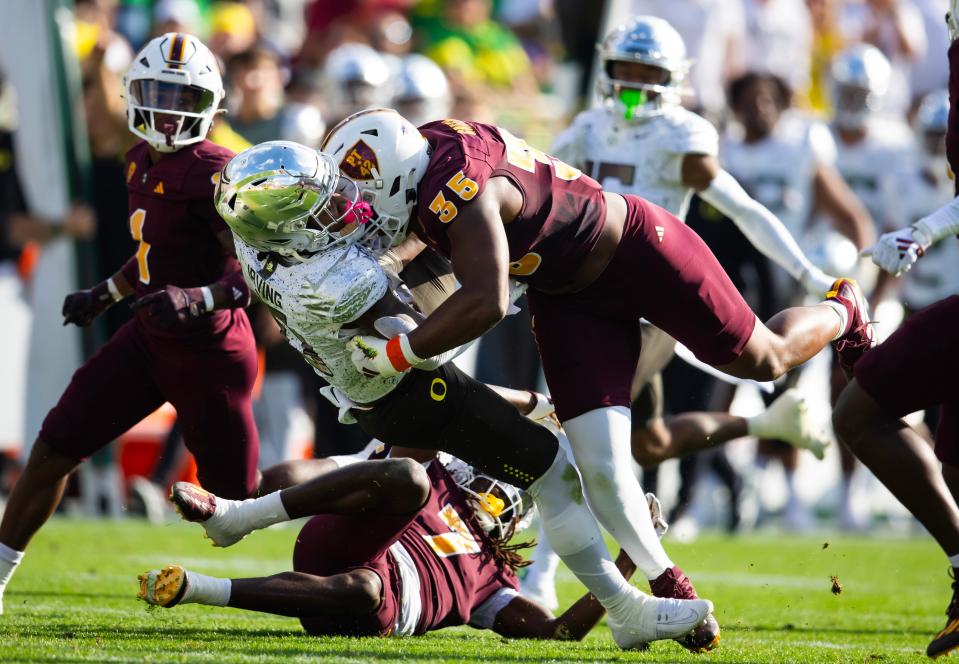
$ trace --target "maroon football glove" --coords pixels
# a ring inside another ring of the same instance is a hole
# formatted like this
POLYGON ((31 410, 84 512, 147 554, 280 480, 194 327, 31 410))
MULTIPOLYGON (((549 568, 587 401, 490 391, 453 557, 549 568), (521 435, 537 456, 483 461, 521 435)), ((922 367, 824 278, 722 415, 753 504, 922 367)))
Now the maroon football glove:
POLYGON ((89 326, 94 319, 115 303, 110 293, 106 280, 91 288, 66 295, 62 308, 63 326, 72 323, 81 327, 89 326))
POLYGON ((148 317, 162 326, 170 327, 192 321, 207 313, 201 288, 190 288, 184 289, 168 284, 164 289, 147 295, 137 300, 131 305, 131 309, 138 310, 144 310, 148 317))

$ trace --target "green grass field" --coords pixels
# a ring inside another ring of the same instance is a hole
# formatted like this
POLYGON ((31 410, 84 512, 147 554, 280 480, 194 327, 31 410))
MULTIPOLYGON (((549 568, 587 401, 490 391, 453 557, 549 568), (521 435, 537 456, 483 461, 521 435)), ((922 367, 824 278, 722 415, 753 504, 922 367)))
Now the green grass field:
MULTIPOLYGON (((86 661, 99 662, 387 662, 396 660, 457 662, 600 661, 813 662, 922 662, 927 641, 942 626, 949 590, 944 557, 926 536, 916 536, 910 540, 858 539, 823 537, 752 536, 734 539, 709 536, 691 545, 669 544, 673 558, 691 574, 701 594, 713 600, 723 629, 721 648, 707 655, 690 655, 673 642, 658 642, 646 653, 619 652, 603 624, 581 643, 511 641, 487 632, 458 628, 409 639, 318 639, 305 636, 294 619, 189 605, 171 610, 149 610, 135 599, 138 572, 173 562, 213 575, 256 576, 288 569, 296 528, 259 532, 228 550, 213 549, 195 527, 179 524, 156 527, 137 522, 116 523, 54 520, 37 536, 5 597, 6 613, 0 617, 0 662, 86 661), (838 597, 831 592, 830 576, 837 576, 843 588, 838 597)), ((561 579, 560 600, 569 604, 582 590, 564 569, 561 579)))

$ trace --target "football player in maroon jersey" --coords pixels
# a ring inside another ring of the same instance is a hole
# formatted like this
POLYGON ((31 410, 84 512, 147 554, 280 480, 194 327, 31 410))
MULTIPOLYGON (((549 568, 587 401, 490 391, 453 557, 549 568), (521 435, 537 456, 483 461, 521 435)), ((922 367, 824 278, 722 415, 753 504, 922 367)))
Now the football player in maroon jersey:
MULTIPOLYGON (((948 556, 952 579, 952 598, 947 609, 947 623, 926 648, 928 657, 939 657, 959 649, 959 553, 959 395, 959 354, 956 349, 956 333, 959 328, 959 295, 952 295, 914 314, 881 345, 865 354, 855 367, 853 380, 843 389, 833 413, 833 424, 838 437, 921 522, 948 556), (924 439, 901 419, 907 414, 939 405, 940 413, 933 452, 924 439)), ((865 251, 879 267, 896 276, 908 271, 932 244, 941 241, 955 242, 959 229, 959 198, 903 229, 882 235, 875 247, 865 251)), ((951 173, 959 172, 959 25, 958 0, 951 0, 946 20, 952 43, 947 53, 950 65, 949 97, 950 105, 946 136, 946 152, 951 173)))
MULTIPOLYGON (((326 473, 281 491, 271 505, 265 498, 240 502, 226 501, 185 482, 174 486, 173 499, 185 519, 201 523, 213 542, 227 547, 254 530, 294 518, 313 516, 298 535, 293 556, 294 571, 263 578, 216 579, 173 565, 139 575, 141 600, 169 608, 187 602, 226 606, 296 617, 312 635, 383 636, 417 635, 450 626, 467 624, 513 638, 582 639, 599 621, 605 610, 589 593, 558 617, 517 593, 516 569, 526 564, 516 550, 528 546, 507 544, 528 511, 531 499, 515 487, 475 473, 471 467, 455 458, 443 465, 433 452, 387 447, 381 444, 368 461, 340 457, 337 463, 326 462, 326 473), (405 455, 427 462, 423 466, 405 455)), ((636 568, 622 551, 615 564, 628 580, 636 568)), ((651 494, 646 498, 660 533, 665 532, 657 500, 651 494)))
POLYGON ((333 129, 322 146, 359 185, 379 220, 392 219, 399 237, 413 218, 415 233, 448 258, 462 287, 407 336, 354 338, 353 362, 362 370, 387 376, 406 371, 425 359, 478 337, 505 316, 509 277, 526 282, 535 335, 557 412, 570 439, 591 509, 646 575, 655 592, 693 598, 695 590, 662 548, 641 505, 643 493, 631 469, 630 386, 640 350, 639 319, 643 317, 687 346, 703 361, 739 377, 771 380, 809 359, 833 340, 848 367, 874 342, 864 300, 855 282, 840 279, 821 305, 785 310, 763 325, 749 308, 704 242, 674 216, 638 197, 604 193, 595 180, 533 148, 505 130, 480 123, 445 120, 415 128, 392 110, 372 109, 355 114, 333 129))
POLYGON ((127 152, 126 169, 131 232, 138 245, 135 255, 111 278, 89 289, 67 295, 63 307, 64 324, 88 325, 109 307, 132 296, 136 315, 79 369, 43 424, 24 471, 11 494, 0 527, 0 612, 3 590, 30 539, 57 507, 71 471, 85 458, 109 443, 167 401, 175 405, 187 446, 197 459, 199 481, 212 490, 235 499, 249 496, 258 488, 258 439, 252 415, 251 392, 258 364, 251 328, 243 309, 251 298, 233 254, 231 234, 214 208, 213 195, 217 176, 233 154, 205 139, 224 93, 215 57, 197 38, 180 33, 169 33, 150 41, 136 57, 125 78, 130 130, 142 139, 127 152))

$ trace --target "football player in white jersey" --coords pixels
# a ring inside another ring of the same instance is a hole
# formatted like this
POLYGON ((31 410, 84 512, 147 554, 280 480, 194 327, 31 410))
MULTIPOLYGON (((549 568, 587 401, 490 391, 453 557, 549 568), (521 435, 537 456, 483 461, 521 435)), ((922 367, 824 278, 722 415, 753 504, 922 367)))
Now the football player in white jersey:
MULTIPOLYGON (((679 105, 689 64, 681 35, 666 21, 653 16, 639 16, 613 30, 598 47, 601 62, 598 83, 603 105, 580 113, 556 141, 550 153, 595 178, 607 192, 639 195, 684 219, 693 191, 732 219, 748 239, 814 294, 827 292, 834 279, 811 264, 781 221, 754 199, 718 164, 718 133, 708 121, 679 105)), ((742 418, 723 413, 685 413, 663 420, 660 372, 671 359, 675 342, 659 329, 644 323, 641 357, 634 380, 632 418, 632 450, 637 462, 646 467, 748 435, 785 439, 822 457, 825 441, 808 422, 805 403, 796 391, 789 391, 770 410, 754 418, 742 418)), ((557 562, 544 545, 536 550, 534 563, 523 589, 548 605, 553 603, 553 574, 557 562)))
MULTIPOLYGON (((835 57, 830 67, 830 94, 835 112, 830 128, 836 143, 836 168, 849 186, 869 211, 875 225, 876 235, 904 225, 901 188, 915 168, 916 158, 914 135, 906 123, 898 117, 882 113, 883 99, 888 92, 892 66, 880 50, 868 44, 861 44, 846 49, 835 57)), ((889 279, 880 275, 871 297, 873 310, 888 286, 889 279)))
MULTIPOLYGON (((796 239, 804 237, 813 210, 822 211, 838 228, 871 227, 871 222, 866 211, 832 165, 835 159, 835 143, 827 127, 802 114, 789 111, 792 93, 785 82, 771 74, 749 73, 731 83, 729 93, 730 102, 736 121, 725 134, 721 146, 722 164, 753 196, 780 218, 796 239)), ((784 517, 787 528, 801 530, 809 524, 809 515, 794 482, 794 472, 798 464, 798 454, 792 448, 784 449, 778 443, 762 441, 755 461, 762 468, 772 456, 781 460, 785 472, 788 497, 784 517)), ((795 303, 803 294, 783 272, 773 272, 774 277, 783 277, 770 292, 775 301, 770 302, 770 312, 795 303)), ((786 381, 794 386, 800 374, 794 371, 786 381)), ((855 248, 849 248, 855 263, 855 248)))
MULTIPOLYGON (((234 157, 222 172, 216 194, 217 209, 232 230, 244 276, 279 323, 290 342, 332 387, 331 393, 345 418, 354 418, 370 436, 400 447, 443 449, 487 474, 511 483, 531 494, 551 540, 567 565, 606 608, 615 641, 623 648, 641 647, 652 640, 687 637, 713 611, 710 601, 651 598, 628 584, 612 562, 596 522, 582 497, 577 473, 552 432, 519 415, 515 407, 447 362, 455 351, 431 359, 426 368, 391 376, 362 372, 354 365, 346 342, 356 334, 377 334, 387 337, 412 331, 423 316, 395 295, 390 278, 367 247, 356 244, 363 236, 383 235, 390 246, 396 238, 388 218, 374 217, 353 181, 339 174, 337 162, 327 155, 294 143, 278 141, 255 146, 234 157)), ((257 499, 276 506, 279 493, 257 499)), ((526 408, 550 411, 535 399, 526 408)))
MULTIPOLYGON (((830 67, 830 92, 835 114, 830 126, 837 147, 836 167, 846 182, 871 214, 876 235, 900 227, 905 223, 902 192, 915 167, 915 140, 912 132, 902 119, 882 113, 883 99, 888 91, 891 74, 890 63, 880 50, 868 44, 860 44, 846 49, 835 57, 830 67)), ((863 529, 869 524, 858 514, 851 499, 851 486, 856 466, 854 456, 844 447, 840 447, 842 470, 840 524, 845 529, 863 529)), ((888 294, 893 282, 889 274, 880 271, 877 275, 861 275, 863 290, 869 299, 872 312, 888 294)), ((837 397, 846 381, 835 366, 832 384, 833 398, 837 397)), ((893 331, 883 327, 882 337, 893 331)))

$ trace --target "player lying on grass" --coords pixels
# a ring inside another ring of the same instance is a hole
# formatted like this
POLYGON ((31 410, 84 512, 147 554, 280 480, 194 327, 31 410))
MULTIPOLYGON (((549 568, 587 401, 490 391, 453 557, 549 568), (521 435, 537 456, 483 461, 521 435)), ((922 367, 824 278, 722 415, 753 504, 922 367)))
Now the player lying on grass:
POLYGON ((58 402, 45 418, 24 470, 13 489, 0 526, 0 614, 4 589, 30 540, 58 506, 71 472, 86 458, 102 448, 168 401, 176 407, 185 443, 197 460, 198 476, 204 485, 233 498, 245 498, 258 490, 258 439, 252 413, 252 390, 258 365, 254 339, 245 311, 250 295, 235 259, 229 232, 211 202, 217 176, 233 153, 205 139, 225 93, 214 55, 197 38, 181 33, 169 33, 151 40, 136 56, 124 79, 129 129, 141 139, 127 152, 125 169, 131 233, 139 248, 115 275, 91 288, 67 295, 63 305, 64 324, 86 326, 115 303, 133 299, 135 318, 124 325, 77 371, 58 402))
MULTIPOLYGON (((585 584, 607 611, 614 638, 621 647, 639 647, 658 639, 683 637, 700 624, 711 609, 711 603, 696 599, 685 576, 678 569, 660 591, 667 599, 652 598, 629 585, 614 565, 596 522, 581 494, 579 476, 550 431, 526 419, 492 390, 470 378, 448 361, 452 352, 433 358, 416 371, 390 377, 361 372, 353 363, 347 341, 355 334, 378 334, 384 338, 412 330, 423 315, 402 301, 370 250, 355 244, 362 237, 390 231, 369 216, 369 206, 358 200, 355 182, 339 175, 335 162, 328 156, 293 143, 271 142, 250 148, 231 160, 221 175, 217 193, 217 208, 233 232, 237 254, 248 282, 271 311, 292 344, 329 384, 345 418, 354 418, 369 435, 388 444, 411 448, 438 448, 466 461, 481 472, 528 490, 540 513, 548 538, 569 569, 585 584)), ((710 634, 706 645, 712 644, 718 635, 710 634)), ((266 498, 277 503, 278 493, 266 498)))
MULTIPOLYGON (((598 622, 605 611, 592 595, 586 594, 559 617, 517 593, 516 569, 526 564, 509 540, 530 509, 529 497, 513 486, 474 473, 470 466, 454 458, 445 466, 436 457, 422 465, 396 451, 384 460, 356 462, 280 492, 279 511, 259 501, 227 501, 184 482, 174 486, 172 499, 185 519, 201 523, 213 543, 228 546, 254 530, 289 519, 312 516, 298 535, 293 554, 293 570, 264 578, 228 579, 208 577, 174 565, 140 575, 139 597, 150 604, 170 607, 189 602, 245 609, 296 617, 311 635, 384 636, 418 635, 445 627, 467 624, 513 638, 582 639, 598 622)), ((622 551, 615 563, 627 580, 636 568, 622 551)), ((664 532, 657 500, 650 494, 649 505, 664 532)))
MULTIPOLYGON (((866 353, 855 367, 854 378, 842 392, 832 417, 836 434, 924 526, 945 552, 951 566, 953 596, 947 608, 947 624, 928 645, 927 654, 934 658, 959 649, 959 525, 959 400, 959 354, 956 347, 956 336, 959 331, 959 295, 952 295, 914 314, 882 344, 866 353), (935 450, 900 418, 910 413, 939 405, 940 419, 935 436, 935 450)), ((904 229, 883 235, 869 253, 880 268, 896 276, 908 271, 932 244, 942 241, 955 242, 959 229, 959 198, 904 229)), ((947 23, 952 42, 948 52, 950 67, 949 95, 951 104, 946 135, 946 152, 951 172, 959 172, 959 43, 959 14, 956 0, 951 0, 947 23)))

